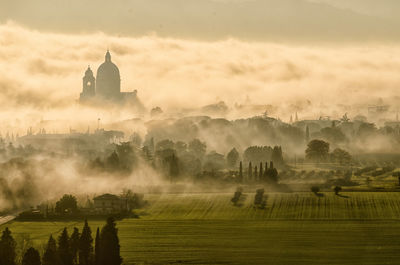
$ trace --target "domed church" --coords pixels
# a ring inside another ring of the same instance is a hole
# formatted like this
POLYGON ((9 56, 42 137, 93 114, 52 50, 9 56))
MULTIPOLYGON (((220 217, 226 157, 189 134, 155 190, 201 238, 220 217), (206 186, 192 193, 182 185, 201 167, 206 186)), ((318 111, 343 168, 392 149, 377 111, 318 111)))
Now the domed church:
POLYGON ((101 101, 106 101, 112 103, 124 104, 126 103, 141 104, 137 97, 137 91, 135 90, 132 92, 121 92, 121 84, 120 73, 118 68, 111 60, 111 53, 107 50, 105 57, 105 61, 101 64, 97 70, 96 78, 94 77, 93 72, 88 65, 88 67, 83 78, 83 87, 82 92, 80 95, 80 102, 84 103, 94 101, 96 102, 101 101))

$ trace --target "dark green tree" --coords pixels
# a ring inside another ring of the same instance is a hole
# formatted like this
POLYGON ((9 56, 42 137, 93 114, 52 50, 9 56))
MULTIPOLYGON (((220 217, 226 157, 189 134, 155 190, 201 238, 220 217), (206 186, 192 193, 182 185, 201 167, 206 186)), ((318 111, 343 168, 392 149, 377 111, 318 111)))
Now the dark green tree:
POLYGON ((229 168, 235 168, 237 166, 237 162, 239 158, 239 154, 235 147, 227 154, 226 160, 227 158, 227 164, 229 168))
POLYGON ((116 151, 114 151, 107 157, 106 161, 106 165, 108 169, 113 170, 118 170, 120 166, 120 159, 116 151))
POLYGON ((169 172, 171 179, 174 179, 179 176, 179 172, 180 174, 178 159, 174 153, 173 153, 170 159, 169 172))
POLYGON ((275 146, 273 149, 271 157, 271 159, 274 163, 275 164, 279 167, 283 165, 284 163, 283 157, 282 150, 280 146, 275 146))
POLYGON ((40 255, 38 251, 32 247, 25 252, 25 253, 22 260, 22 265, 41 265, 40 255))
POLYGON ((321 130, 321 137, 325 140, 332 143, 337 143, 337 144, 346 142, 347 141, 346 137, 339 127, 327 127, 322 129, 321 130))
POLYGON ((257 181, 258 175, 258 169, 256 165, 254 168, 254 172, 253 177, 254 181, 257 181))
POLYGON ((241 196, 242 194, 242 190, 240 188, 234 193, 234 197, 231 200, 231 201, 235 206, 239 206, 238 204, 240 201, 241 196))
POLYGON ((268 179, 268 175, 267 177, 268 173, 268 162, 265 162, 265 167, 263 176, 262 180, 265 181, 268 179))
POLYGON ((78 249, 79 257, 79 264, 82 265, 88 265, 92 264, 93 258, 93 239, 91 234, 91 230, 88 224, 87 220, 85 220, 85 222, 79 242, 79 251, 78 249))
POLYGON ((188 147, 188 151, 194 155, 198 158, 202 159, 206 153, 206 144, 202 142, 198 139, 195 139, 190 142, 189 141, 188 147))
POLYGON ((242 161, 240 161, 239 168, 239 182, 242 182, 243 180, 243 170, 242 161))
POLYGON ((175 143, 172 141, 168 139, 164 139, 166 140, 159 141, 156 145, 156 151, 160 151, 169 150, 167 149, 175 150, 175 143))
POLYGON ((130 139, 132 143, 135 147, 140 148, 142 143, 142 139, 140 135, 141 134, 139 134, 136 132, 135 132, 131 135, 130 139))
POLYGON ((0 264, 5 265, 14 265, 17 263, 15 262, 16 256, 16 243, 13 237, 12 238, 11 232, 8 227, 6 227, 2 234, 0 244, 0 264))
POLYGON ((342 165, 347 165, 351 163, 352 158, 350 154, 346 151, 342 149, 338 148, 336 148, 331 154, 331 158, 332 162, 334 162, 338 163, 342 165))
MULTIPOLYGON (((272 183, 277 183, 278 181, 278 172, 276 168, 274 168, 274 164, 273 161, 270 161, 270 164, 269 169, 268 167, 266 171, 265 169, 265 173, 264 175, 265 181, 272 183)), ((267 166, 267 163, 266 164, 267 166)))
POLYGON ((253 163, 249 162, 248 171, 248 181, 251 181, 253 177, 252 176, 253 171, 252 170, 252 164, 253 163))
POLYGON ((132 143, 126 142, 128 143, 122 143, 116 146, 116 151, 119 158, 119 165, 118 169, 125 172, 131 172, 133 169, 137 161, 136 155, 134 150, 135 148, 132 143))
POLYGON ((310 139, 310 134, 308 125, 306 126, 306 130, 305 137, 306 143, 309 143, 310 139))
POLYGON ((257 189, 256 192, 255 198, 254 200, 254 204, 257 205, 261 204, 263 200, 264 196, 264 191, 265 193, 264 189, 257 189))
POLYGON ((61 234, 58 239, 58 247, 57 252, 60 259, 62 265, 73 265, 73 259, 72 255, 70 251, 69 238, 67 228, 64 228, 61 234))
POLYGON ((80 236, 79 229, 75 227, 74 226, 73 232, 70 238, 70 244, 69 242, 70 247, 70 251, 73 259, 73 264, 78 264, 78 256, 79 242, 80 236))
POLYGON ((273 183, 278 183, 278 172, 276 168, 274 168, 270 169, 271 173, 270 174, 270 178, 273 183))
POLYGON ((273 149, 271 147, 267 146, 251 146, 246 149, 245 150, 243 154, 243 158, 245 162, 256 161, 265 161, 270 159, 272 154, 273 149))
POLYGON ((186 143, 181 141, 177 141, 175 144, 174 148, 176 151, 178 155, 178 156, 182 156, 186 154, 187 150, 187 145, 186 143))
POLYGON ((339 192, 343 189, 339 186, 335 186, 334 190, 335 194, 335 195, 339 195, 339 192))
POLYGON ((259 176, 258 177, 259 181, 261 181, 263 177, 264 172, 263 171, 263 164, 264 163, 260 162, 259 172, 259 176))
POLYGON ((55 211, 58 213, 63 214, 71 212, 73 213, 77 211, 77 199, 72 195, 65 194, 60 200, 56 202, 56 204, 55 211))
POLYGON ((94 257, 94 264, 96 265, 100 265, 100 230, 98 226, 97 228, 95 240, 95 244, 94 257))
POLYGON ((306 154, 306 158, 311 161, 318 162, 326 161, 328 157, 329 153, 329 143, 326 142, 322 140, 312 140, 312 141, 308 143, 308 146, 305 152, 306 154))
POLYGON ((116 224, 114 218, 111 217, 107 219, 106 225, 102 228, 100 238, 100 253, 99 257, 100 261, 100 265, 121 265, 122 261, 122 257, 120 255, 120 247, 118 235, 118 229, 116 228, 116 224))
POLYGON ((368 137, 374 136, 376 134, 377 130, 375 124, 371 123, 362 123, 359 127, 357 132, 357 136, 362 139, 364 139, 368 137))
POLYGON ((218 153, 214 151, 209 152, 204 158, 204 162, 203 169, 207 170, 208 171, 218 171, 224 169, 226 166, 226 161, 224 155, 218 153))
POLYGON ((313 186, 312 185, 311 190, 314 194, 318 195, 319 191, 320 193, 320 188, 317 186, 313 186))
POLYGON ((42 265, 60 265, 60 261, 58 256, 57 253, 57 249, 56 242, 53 238, 51 234, 45 250, 45 251, 43 255, 42 265))

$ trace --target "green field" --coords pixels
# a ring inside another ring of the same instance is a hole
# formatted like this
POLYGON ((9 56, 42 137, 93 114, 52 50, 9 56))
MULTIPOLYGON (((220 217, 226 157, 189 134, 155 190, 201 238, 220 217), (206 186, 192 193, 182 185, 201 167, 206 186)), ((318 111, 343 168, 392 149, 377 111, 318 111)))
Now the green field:
MULTIPOLYGON (((118 222, 119 233, 121 244, 121 252, 126 264, 347 264, 400 264, 400 193, 371 192, 343 193, 347 198, 337 196, 326 192, 324 197, 318 197, 310 193, 279 193, 269 194, 267 209, 253 209, 252 202, 254 194, 249 194, 242 207, 233 207, 230 202, 231 194, 182 194, 146 195, 149 206, 139 211, 140 219, 127 219, 118 222)), ((29 234, 35 246, 40 248, 51 234, 57 234, 65 226, 71 228, 75 226, 82 227, 83 223, 39 222, 14 222, 7 224, 16 238, 29 234)), ((93 230, 98 226, 102 226, 104 222, 93 221, 89 223, 93 230)))

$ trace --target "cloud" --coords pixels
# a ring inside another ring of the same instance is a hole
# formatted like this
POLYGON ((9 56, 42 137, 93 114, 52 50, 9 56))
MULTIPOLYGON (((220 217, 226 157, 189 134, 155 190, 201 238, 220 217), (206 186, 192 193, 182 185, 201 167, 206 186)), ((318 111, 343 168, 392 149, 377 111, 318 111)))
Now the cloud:
POLYGON ((133 118, 136 114, 125 110, 113 112, 106 110, 86 108, 77 104, 84 72, 89 64, 95 71, 104 60, 105 51, 108 47, 112 54, 112 60, 120 67, 122 91, 138 90, 139 96, 148 108, 159 106, 166 110, 199 107, 220 100, 226 101, 229 106, 245 102, 247 97, 255 104, 269 104, 279 106, 274 114, 286 119, 297 109, 302 117, 314 117, 320 114, 331 115, 341 115, 346 111, 352 111, 354 115, 361 110, 354 106, 377 103, 378 97, 393 105, 399 103, 398 90, 400 86, 400 58, 393 55, 400 53, 399 44, 319 44, 313 43, 297 45, 289 43, 251 42, 232 39, 211 42, 158 37, 154 34, 140 37, 125 37, 108 35, 100 32, 87 34, 65 34, 36 31, 11 22, 0 24, 0 109, 5 128, 16 128, 25 131, 28 124, 35 121, 69 117, 76 121, 96 121, 100 115, 104 121, 133 118))

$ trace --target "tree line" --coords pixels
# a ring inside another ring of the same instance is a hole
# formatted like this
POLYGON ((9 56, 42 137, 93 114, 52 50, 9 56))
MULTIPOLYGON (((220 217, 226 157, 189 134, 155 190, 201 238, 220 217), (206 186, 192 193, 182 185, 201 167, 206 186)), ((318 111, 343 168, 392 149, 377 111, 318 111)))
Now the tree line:
POLYGON ((271 160, 268 167, 268 162, 265 162, 265 167, 263 167, 263 164, 264 163, 260 162, 259 166, 255 165, 254 168, 252 162, 249 162, 247 169, 247 174, 244 174, 243 169, 243 165, 242 161, 240 161, 239 166, 238 178, 237 179, 239 183, 248 182, 271 183, 277 183, 278 181, 278 171, 274 166, 273 160, 272 162, 271 160))
POLYGON ((348 151, 338 148, 334 149, 330 154, 330 143, 318 139, 314 139, 309 142, 305 151, 305 156, 308 161, 320 163, 321 162, 330 162, 337 163, 341 165, 348 165, 352 162, 352 158, 348 151))
POLYGON ((102 229, 97 228, 95 240, 93 240, 91 229, 86 219, 81 233, 77 227, 73 227, 73 233, 69 236, 66 226, 56 240, 51 234, 42 257, 37 249, 30 247, 23 255, 21 263, 17 262, 16 243, 8 226, 3 232, 0 241, 0 265, 91 265, 122 265, 122 258, 120 255, 120 248, 118 234, 118 230, 114 218, 109 217, 102 229))

